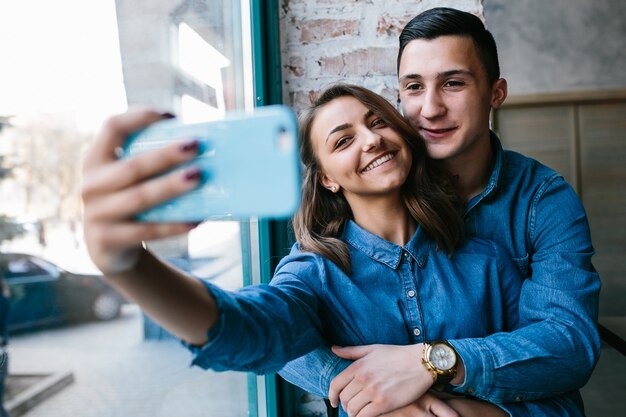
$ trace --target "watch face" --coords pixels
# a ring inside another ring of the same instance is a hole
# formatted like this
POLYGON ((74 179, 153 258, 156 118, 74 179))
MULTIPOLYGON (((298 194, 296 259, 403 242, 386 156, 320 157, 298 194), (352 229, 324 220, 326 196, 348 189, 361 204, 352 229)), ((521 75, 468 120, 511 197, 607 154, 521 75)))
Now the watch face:
POLYGON ((432 346, 429 358, 432 364, 437 368, 441 370, 446 371, 454 367, 456 363, 456 355, 451 347, 444 344, 436 344, 432 346))

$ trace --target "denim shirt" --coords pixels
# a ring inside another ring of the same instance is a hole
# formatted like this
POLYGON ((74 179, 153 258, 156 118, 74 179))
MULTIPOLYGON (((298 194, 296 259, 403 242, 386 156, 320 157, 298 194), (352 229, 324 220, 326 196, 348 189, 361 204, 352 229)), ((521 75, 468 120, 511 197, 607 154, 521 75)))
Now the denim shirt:
MULTIPOLYGON (((593 251, 585 210, 573 189, 556 172, 532 159, 511 151, 504 151, 498 138, 492 131, 491 142, 495 156, 494 167, 487 186, 483 192, 472 199, 467 206, 465 216, 468 234, 495 242, 504 248, 525 278, 520 295, 520 329, 508 334, 500 334, 481 339, 466 335, 450 341, 464 361, 466 381, 454 390, 498 403, 539 399, 581 388, 588 380, 599 356, 600 342, 596 327, 600 279, 591 262, 593 251)), ((329 349, 320 349, 287 365, 280 373, 286 379, 310 392, 326 397, 331 380, 351 362, 337 358, 329 349), (302 372, 305 368, 320 375, 307 380, 312 374, 302 372)), ((577 391, 564 395, 559 406, 559 398, 546 400, 546 404, 558 403, 552 409, 563 407, 574 415, 580 414, 583 404, 577 391)), ((562 409, 554 415, 568 415, 562 409)), ((537 406, 529 403, 527 409, 537 406)))
POLYGON ((322 345, 359 345, 377 343, 404 345, 442 338, 454 339, 464 335, 480 338, 518 327, 518 302, 522 279, 517 269, 503 250, 491 242, 471 238, 450 257, 445 253, 437 250, 433 241, 419 228, 405 247, 397 246, 363 229, 350 220, 344 226, 343 239, 348 245, 352 268, 348 275, 330 260, 317 254, 301 252, 296 244, 290 254, 281 261, 270 284, 246 287, 236 292, 228 292, 205 282, 215 298, 220 315, 217 324, 208 332, 209 342, 201 347, 190 347, 195 356, 192 364, 219 371, 236 370, 263 373, 276 372, 289 361, 322 345))

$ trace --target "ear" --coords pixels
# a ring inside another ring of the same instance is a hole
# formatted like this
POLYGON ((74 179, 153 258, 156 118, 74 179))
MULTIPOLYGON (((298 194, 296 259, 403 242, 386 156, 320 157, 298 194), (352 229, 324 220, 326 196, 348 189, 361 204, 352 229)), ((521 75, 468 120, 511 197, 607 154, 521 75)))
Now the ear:
POLYGON ((320 175, 320 182, 323 187, 333 192, 335 192, 339 190, 340 189, 339 185, 325 174, 320 175))
POLYGON ((506 79, 500 77, 494 84, 492 88, 491 108, 496 109, 500 107, 506 99, 508 92, 508 87, 506 79))

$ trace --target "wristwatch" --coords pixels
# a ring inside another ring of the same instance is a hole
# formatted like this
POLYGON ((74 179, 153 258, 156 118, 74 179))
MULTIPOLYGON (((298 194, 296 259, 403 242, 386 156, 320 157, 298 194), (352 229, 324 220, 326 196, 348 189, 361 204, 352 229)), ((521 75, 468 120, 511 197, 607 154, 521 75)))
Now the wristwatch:
POLYGON ((452 346, 446 341, 435 341, 431 343, 424 343, 423 357, 422 361, 433 377, 433 388, 437 389, 441 388, 455 377, 457 373, 457 366, 458 360, 456 352, 452 346))

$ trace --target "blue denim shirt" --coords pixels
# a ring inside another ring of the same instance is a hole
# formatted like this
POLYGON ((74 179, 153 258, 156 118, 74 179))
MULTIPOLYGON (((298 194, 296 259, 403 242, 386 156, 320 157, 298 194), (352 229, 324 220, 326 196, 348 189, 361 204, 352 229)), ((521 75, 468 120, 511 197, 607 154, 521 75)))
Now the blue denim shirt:
POLYGON ((300 251, 296 244, 291 253, 280 262, 270 285, 250 286, 235 292, 229 292, 206 283, 216 300, 220 315, 218 322, 209 332, 209 342, 200 348, 193 348, 195 365, 216 370, 237 370, 265 373, 278 371, 289 361, 322 345, 358 345, 378 343, 403 345, 444 338, 454 339, 466 335, 479 338, 516 328, 518 324, 518 302, 522 281, 518 270, 503 250, 491 242, 472 238, 451 256, 437 250, 433 241, 425 235, 420 227, 405 247, 400 247, 364 230, 351 220, 344 225, 343 239, 348 245, 352 266, 351 273, 346 274, 334 263, 319 255, 300 251))
MULTIPOLYGON (((566 395, 543 401, 544 415, 580 415, 583 403, 577 391, 586 383, 599 357, 600 343, 596 327, 600 280, 591 262, 593 252, 587 219, 582 204, 572 188, 556 172, 532 159, 511 151, 504 151, 497 136, 492 133, 491 141, 495 156, 495 163, 488 185, 482 193, 471 200, 466 209, 465 219, 469 234, 495 242, 505 248, 525 278, 520 295, 520 329, 508 334, 500 334, 481 339, 468 335, 450 341, 463 359, 466 371, 465 383, 454 390, 498 403, 539 399, 570 391, 566 395)), ((287 365, 280 373, 286 379, 308 391, 326 397, 331 379, 351 363, 335 356, 327 348, 318 350, 287 365), (301 373, 305 369, 316 373, 301 373)), ((520 414, 538 415, 542 402, 524 405, 526 411, 520 414)))

